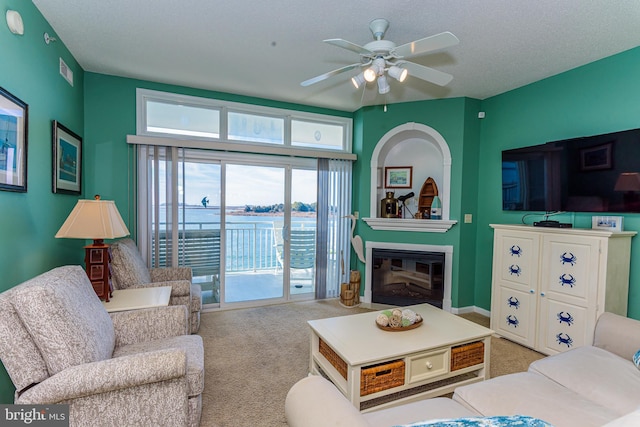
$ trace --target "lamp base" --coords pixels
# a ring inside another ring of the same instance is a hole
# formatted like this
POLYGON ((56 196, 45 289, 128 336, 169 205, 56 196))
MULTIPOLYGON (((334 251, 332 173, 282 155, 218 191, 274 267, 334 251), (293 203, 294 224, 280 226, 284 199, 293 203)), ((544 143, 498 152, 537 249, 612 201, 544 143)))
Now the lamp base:
POLYGON ((95 292, 99 298, 108 302, 113 293, 113 288, 111 280, 111 273, 110 264, 111 258, 110 245, 104 244, 102 239, 96 239, 92 245, 85 246, 85 258, 86 272, 95 292))

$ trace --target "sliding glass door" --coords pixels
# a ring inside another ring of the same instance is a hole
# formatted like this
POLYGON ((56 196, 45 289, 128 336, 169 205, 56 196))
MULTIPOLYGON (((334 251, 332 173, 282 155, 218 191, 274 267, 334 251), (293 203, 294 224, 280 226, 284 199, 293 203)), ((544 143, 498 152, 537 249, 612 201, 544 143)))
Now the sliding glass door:
POLYGON ((315 215, 317 174, 315 169, 308 170, 293 168, 291 164, 258 164, 230 162, 225 164, 225 199, 224 231, 226 239, 225 267, 223 277, 222 304, 248 303, 269 300, 286 300, 304 295, 313 296, 314 288, 316 233, 315 215))
POLYGON ((282 224, 285 202, 285 168, 281 166, 271 166, 231 163, 226 163, 225 168, 225 214, 224 225, 226 240, 225 244, 226 252, 225 256, 224 291, 223 302, 228 303, 236 303, 260 300, 281 299, 285 297, 282 274, 277 274, 279 264, 282 260, 276 246, 275 232, 278 224, 282 224))
POLYGON ((283 236, 287 236, 288 256, 288 277, 289 291, 292 296, 302 296, 310 294, 315 294, 317 230, 317 170, 294 168, 291 171, 291 187, 290 224, 289 228, 284 230, 283 236))
POLYGON ((317 173, 314 161, 285 159, 274 157, 237 155, 215 156, 198 150, 153 149, 147 164, 150 185, 148 222, 150 226, 147 232, 152 266, 180 265, 192 267, 194 282, 202 286, 203 304, 213 307, 229 305, 254 305, 297 298, 313 298, 315 294, 317 173))

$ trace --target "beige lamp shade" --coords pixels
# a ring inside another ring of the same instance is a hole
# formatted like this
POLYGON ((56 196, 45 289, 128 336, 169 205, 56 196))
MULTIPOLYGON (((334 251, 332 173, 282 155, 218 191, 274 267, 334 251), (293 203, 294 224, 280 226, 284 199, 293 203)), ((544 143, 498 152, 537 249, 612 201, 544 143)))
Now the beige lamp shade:
POLYGON ((626 172, 620 174, 614 187, 614 191, 640 191, 640 173, 632 172, 626 172))
POLYGON ((112 239, 126 236, 130 234, 115 205, 114 201, 100 200, 98 195, 95 200, 79 200, 74 208, 60 229, 55 236, 57 238, 66 238, 89 239, 99 240, 106 239, 112 239))

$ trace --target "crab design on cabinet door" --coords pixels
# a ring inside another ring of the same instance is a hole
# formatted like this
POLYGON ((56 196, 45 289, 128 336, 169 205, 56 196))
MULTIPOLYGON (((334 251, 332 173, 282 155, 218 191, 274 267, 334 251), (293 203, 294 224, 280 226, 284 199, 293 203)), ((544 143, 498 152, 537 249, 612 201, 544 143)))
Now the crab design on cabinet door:
POLYGON ((558 318, 560 324, 565 323, 569 326, 573 324, 575 319, 574 318, 571 314, 567 312, 562 311, 558 313, 557 314, 557 320, 558 318))
POLYGON ((520 276, 521 272, 521 268, 517 265, 512 265, 509 267, 509 271, 510 275, 513 275, 520 276))
POLYGON ((568 348, 572 346, 573 344, 573 340, 568 334, 564 333, 560 333, 556 335, 556 339, 559 345, 565 344, 568 348))
POLYGON ((518 299, 515 297, 511 296, 507 299, 507 303, 509 307, 514 307, 512 308, 518 309, 520 305, 520 303, 518 299))
POLYGON ((510 249, 510 255, 520 257, 522 254, 522 249, 517 245, 513 245, 510 249))
POLYGON ((572 253, 568 252, 564 252, 561 256, 560 258, 563 265, 568 264, 572 265, 572 266, 576 264, 577 260, 577 257, 572 253))
POLYGON ((571 287, 572 289, 576 282, 576 281, 575 277, 573 275, 564 273, 566 274, 562 274, 559 278, 559 283, 563 286, 567 285, 571 287))

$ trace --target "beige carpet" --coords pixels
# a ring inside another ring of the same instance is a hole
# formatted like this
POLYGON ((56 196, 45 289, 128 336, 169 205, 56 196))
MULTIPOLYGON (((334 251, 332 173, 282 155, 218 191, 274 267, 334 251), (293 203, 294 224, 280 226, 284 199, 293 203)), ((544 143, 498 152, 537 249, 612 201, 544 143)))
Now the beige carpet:
MULTIPOLYGON (((205 384, 201 427, 257 427, 286 426, 284 414, 284 403, 287 392, 294 383, 308 374, 310 333, 306 321, 315 319, 360 313, 368 310, 361 308, 344 308, 334 300, 324 301, 304 302, 256 308, 203 313, 199 334, 203 337, 205 353, 205 384)), ((491 356, 491 377, 525 370, 532 361, 542 357, 540 354, 505 340, 493 337, 491 356)), ((463 316, 488 327, 488 318, 472 314, 463 316)))

